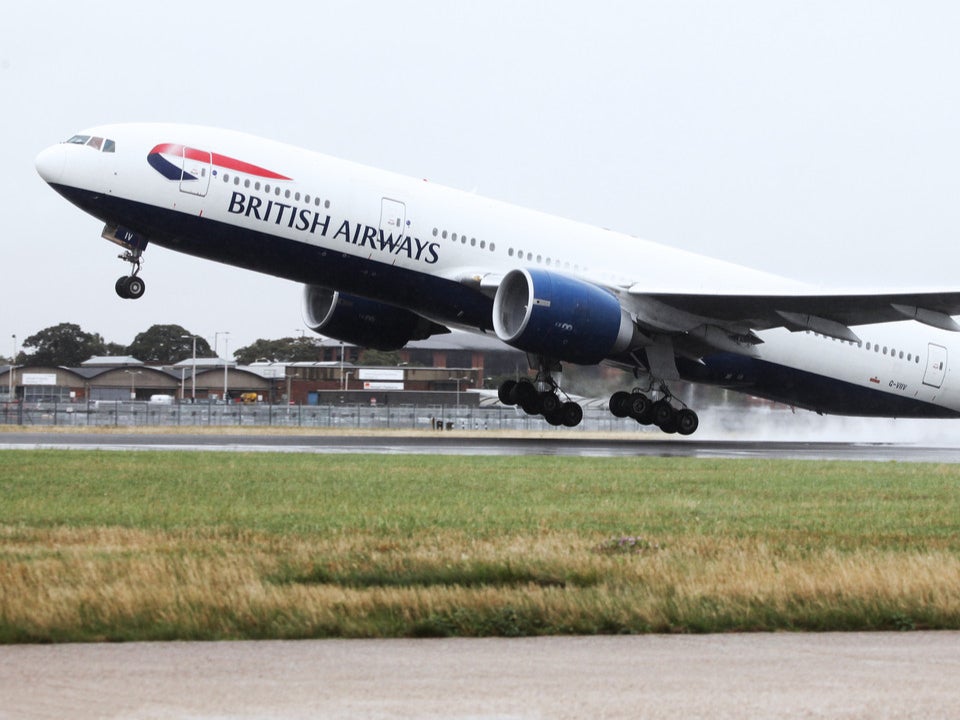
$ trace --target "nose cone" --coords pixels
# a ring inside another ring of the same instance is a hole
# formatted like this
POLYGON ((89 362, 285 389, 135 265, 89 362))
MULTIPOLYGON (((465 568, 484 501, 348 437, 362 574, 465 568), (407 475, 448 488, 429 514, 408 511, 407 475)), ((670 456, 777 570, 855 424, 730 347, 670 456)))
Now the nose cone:
POLYGON ((59 182, 63 174, 65 161, 65 154, 63 144, 59 144, 50 147, 39 153, 35 160, 35 166, 40 176, 48 183, 55 183, 59 182))

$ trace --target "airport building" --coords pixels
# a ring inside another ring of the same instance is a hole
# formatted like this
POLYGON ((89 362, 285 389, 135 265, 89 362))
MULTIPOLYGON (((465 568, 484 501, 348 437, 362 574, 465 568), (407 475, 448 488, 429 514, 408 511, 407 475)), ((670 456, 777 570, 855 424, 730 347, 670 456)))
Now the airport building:
POLYGON ((360 365, 363 348, 326 339, 318 339, 316 362, 278 362, 263 360, 244 367, 223 358, 187 358, 171 366, 149 365, 133 357, 92 357, 79 367, 0 366, 0 398, 21 400, 25 403, 148 400, 159 398, 185 402, 209 402, 213 401, 287 403, 310 405, 355 403, 374 404, 414 404, 423 403, 476 404, 476 394, 468 391, 488 388, 492 377, 527 374, 527 356, 494 340, 453 333, 415 342, 391 355, 398 361, 393 365, 360 365))

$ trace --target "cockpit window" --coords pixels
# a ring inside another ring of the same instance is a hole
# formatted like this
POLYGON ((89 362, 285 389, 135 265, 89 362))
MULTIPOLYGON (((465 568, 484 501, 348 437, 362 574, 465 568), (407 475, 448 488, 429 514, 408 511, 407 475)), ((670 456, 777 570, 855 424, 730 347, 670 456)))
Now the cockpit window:
POLYGON ((65 142, 69 144, 85 145, 99 151, 113 153, 116 151, 116 145, 114 141, 110 139, 105 139, 97 136, 75 135, 65 142))

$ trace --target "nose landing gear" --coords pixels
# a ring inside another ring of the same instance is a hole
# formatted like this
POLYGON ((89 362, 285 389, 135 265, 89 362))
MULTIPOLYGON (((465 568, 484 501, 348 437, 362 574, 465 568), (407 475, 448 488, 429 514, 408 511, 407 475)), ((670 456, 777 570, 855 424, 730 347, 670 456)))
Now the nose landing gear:
POLYGON ((124 299, 138 299, 145 293, 145 282, 138 275, 142 265, 142 250, 133 249, 129 250, 118 256, 122 260, 131 263, 131 271, 130 275, 121 277, 116 281, 115 288, 117 295, 124 299))

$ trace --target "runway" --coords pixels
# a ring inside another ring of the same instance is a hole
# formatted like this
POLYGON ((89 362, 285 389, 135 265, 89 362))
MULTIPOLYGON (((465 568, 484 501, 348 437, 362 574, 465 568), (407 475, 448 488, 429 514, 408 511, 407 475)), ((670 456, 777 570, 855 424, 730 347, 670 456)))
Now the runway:
POLYGON ((574 637, 509 639, 268 641, 216 643, 147 643, 0 647, 0 718, 52 719, 137 718, 247 719, 304 718, 354 719, 445 718, 495 719, 576 718, 718 719, 751 717, 780 718, 812 717, 882 719, 911 718, 954 718, 959 716, 960 632, 935 633, 765 634, 694 636, 574 637))
POLYGON ((960 463, 960 447, 942 443, 937 444, 881 442, 794 442, 778 440, 712 440, 658 436, 594 436, 558 433, 533 434, 524 437, 499 435, 492 432, 460 433, 437 433, 389 432, 358 435, 323 433, 227 433, 99 432, 89 433, 46 431, 0 431, 0 448, 36 449, 41 448, 77 449, 329 453, 490 455, 531 455, 609 457, 649 456, 660 457, 743 458, 960 463))

